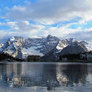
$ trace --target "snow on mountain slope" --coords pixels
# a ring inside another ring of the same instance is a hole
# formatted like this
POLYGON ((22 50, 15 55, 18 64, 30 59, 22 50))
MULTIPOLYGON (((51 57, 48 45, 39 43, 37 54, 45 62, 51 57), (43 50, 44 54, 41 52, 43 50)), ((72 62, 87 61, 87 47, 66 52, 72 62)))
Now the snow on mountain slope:
POLYGON ((88 51, 91 51, 92 49, 92 41, 88 41, 85 45, 87 47, 88 51))
POLYGON ((66 39, 60 40, 56 47, 57 52, 55 53, 57 53, 61 52, 64 48, 73 43, 77 41, 76 40, 72 38, 68 39, 66 39))
POLYGON ((63 49, 60 53, 62 55, 73 54, 77 54, 81 53, 86 52, 88 51, 85 45, 81 42, 76 41, 74 42, 73 42, 63 49))
POLYGON ((4 44, 0 49, 1 52, 8 53, 8 54, 13 56, 14 57, 22 58, 21 57, 22 55, 21 50, 25 41, 24 42, 24 38, 20 37, 15 37, 17 36, 13 37, 7 40, 4 44))
POLYGON ((31 38, 25 39, 21 37, 16 37, 16 36, 9 39, 7 41, 4 45, 4 47, 3 45, 0 49, 1 52, 9 53, 8 54, 13 56, 14 57, 22 58, 27 56, 30 55, 41 55, 42 56, 50 51, 54 48, 55 48, 55 47, 57 44, 59 40, 58 38, 50 35, 48 37, 44 38, 31 38))
POLYGON ((60 40, 57 46, 56 47, 57 50, 61 50, 67 46, 68 46, 68 40, 64 39, 66 40, 60 40))
POLYGON ((22 51, 23 55, 23 57, 25 57, 30 54, 31 55, 38 55, 42 56, 49 52, 50 51, 54 48, 55 48, 55 47, 57 44, 59 40, 58 38, 50 35, 49 35, 45 38, 30 38, 26 39, 25 44, 22 51))
POLYGON ((0 46, 1 49, 4 44, 1 43, 0 46))
POLYGON ((50 52, 50 51, 55 50, 52 52, 56 53, 59 53, 60 52, 65 48, 70 45, 75 42, 82 43, 88 48, 90 48, 92 51, 92 42, 86 43, 88 42, 82 41, 78 41, 72 38, 68 39, 61 40, 58 38, 54 36, 49 35, 45 38, 31 38, 25 39, 22 37, 18 37, 16 36, 9 39, 3 44, 0 44, 0 52, 4 52, 9 54, 13 56, 13 57, 24 58, 28 56, 29 55, 38 55, 43 56, 50 52))
POLYGON ((21 57, 25 58, 29 55, 38 55, 43 56, 43 52, 42 54, 39 50, 35 50, 39 47, 31 47, 27 49, 25 48, 22 49, 22 54, 23 56, 21 57))
POLYGON ((55 47, 57 48, 55 48, 48 53, 44 56, 42 57, 42 61, 46 61, 49 62, 54 61, 52 62, 59 60, 59 57, 63 55, 73 54, 77 54, 81 53, 86 52, 88 51, 85 45, 80 41, 73 40, 69 39, 67 39, 59 41, 59 44, 55 47))
POLYGON ((38 40, 40 39, 30 39, 29 41, 29 39, 25 41, 25 44, 22 50, 23 59, 24 58, 25 58, 29 55, 38 55, 43 56, 43 52, 42 54, 40 51, 42 47, 42 41, 43 43, 42 39, 38 40))

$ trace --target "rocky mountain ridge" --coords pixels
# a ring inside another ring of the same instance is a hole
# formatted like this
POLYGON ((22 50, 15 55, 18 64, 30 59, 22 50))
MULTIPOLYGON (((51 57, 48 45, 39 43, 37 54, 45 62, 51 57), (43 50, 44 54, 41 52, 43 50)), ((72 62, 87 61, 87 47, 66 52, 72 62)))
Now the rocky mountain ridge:
POLYGON ((49 35, 45 38, 30 38, 26 39, 22 37, 18 37, 16 36, 9 39, 4 43, 2 44, 1 42, 0 47, 0 52, 3 52, 8 54, 14 57, 21 58, 25 58, 29 55, 35 55, 46 56, 48 54, 49 56, 50 52, 52 56, 53 54, 57 56, 57 54, 62 53, 66 54, 67 52, 74 52, 78 53, 77 52, 76 48, 80 48, 80 52, 83 51, 87 51, 87 48, 90 47, 88 43, 84 41, 78 41, 72 38, 68 39, 64 39, 62 40, 57 37, 49 35), (70 47, 74 47, 73 50, 73 51, 70 50, 70 47))

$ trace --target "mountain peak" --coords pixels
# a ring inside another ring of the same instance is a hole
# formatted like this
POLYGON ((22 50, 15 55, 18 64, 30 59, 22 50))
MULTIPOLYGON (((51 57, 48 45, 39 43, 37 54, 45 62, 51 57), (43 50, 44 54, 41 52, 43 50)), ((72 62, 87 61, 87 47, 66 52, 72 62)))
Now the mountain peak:
MULTIPOLYGON (((87 43, 86 45, 85 42, 81 41, 78 41, 73 38, 60 40, 59 38, 51 35, 49 35, 45 38, 34 38, 24 39, 23 37, 17 36, 12 37, 2 45, 0 45, 0 51, 7 53, 15 57, 17 56, 18 57, 26 55, 26 56, 29 55, 45 55, 51 51, 54 50, 56 50, 53 52, 58 53, 62 51, 62 50, 68 46, 78 46, 76 47, 80 46, 85 49, 84 44, 86 47, 87 43)), ((91 44, 90 46, 92 46, 91 44)))

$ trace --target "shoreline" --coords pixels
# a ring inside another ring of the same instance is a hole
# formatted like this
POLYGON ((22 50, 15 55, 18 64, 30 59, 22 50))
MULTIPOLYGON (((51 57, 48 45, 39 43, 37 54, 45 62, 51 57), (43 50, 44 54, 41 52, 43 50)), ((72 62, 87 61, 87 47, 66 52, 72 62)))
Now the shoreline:
POLYGON ((10 64, 17 63, 21 64, 23 63, 27 63, 30 64, 28 63, 33 64, 92 64, 92 62, 0 62, 0 64, 5 64, 9 63, 10 64))

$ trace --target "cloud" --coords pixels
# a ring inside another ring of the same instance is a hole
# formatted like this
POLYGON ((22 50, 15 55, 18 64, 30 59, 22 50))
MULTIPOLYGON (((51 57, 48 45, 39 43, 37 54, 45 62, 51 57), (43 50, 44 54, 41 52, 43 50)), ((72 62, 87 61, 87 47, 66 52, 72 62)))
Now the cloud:
POLYGON ((85 28, 89 25, 87 23, 92 20, 92 1, 90 0, 38 0, 38 1, 34 3, 28 2, 27 1, 26 5, 15 5, 11 8, 7 8, 7 14, 2 18, 9 19, 11 20, 7 21, 5 22, 7 23, 0 23, 0 25, 7 25, 11 28, 8 31, 10 32, 9 35, 17 35, 21 36, 36 37, 42 37, 49 35, 49 34, 54 35, 60 37, 68 37, 75 35, 73 36, 79 37, 79 35, 81 36, 80 38, 84 37, 81 35, 87 35, 87 32, 91 34, 92 30, 91 31, 91 26, 90 24, 90 29, 88 28, 85 28), (32 20, 36 22, 37 23, 30 23, 30 20, 32 20), (75 19, 78 18, 77 20, 75 19), (75 24, 75 28, 74 26, 75 24), (72 27, 73 25, 73 29, 72 27), (90 32, 88 31, 90 30, 90 32), (73 20, 74 19, 76 20, 73 20), (86 29, 83 29, 84 28, 86 29))
POLYGON ((67 28, 71 25, 69 24, 59 27, 51 27, 43 31, 43 30, 40 32, 44 35, 42 36, 46 36, 50 34, 54 36, 60 37, 61 39, 61 37, 64 38, 69 34, 74 33, 81 31, 81 28, 79 27, 76 29, 71 29, 67 28))
POLYGON ((10 33, 9 32, 4 30, 0 30, 0 35, 1 33, 0 38, 0 42, 4 42, 4 40, 6 40, 9 36, 10 38, 10 33))
POLYGON ((87 30, 78 32, 75 33, 69 34, 67 36, 69 39, 70 37, 75 38, 79 40, 81 40, 92 41, 91 36, 92 38, 92 28, 91 30, 87 31, 89 30, 85 31, 87 30))
POLYGON ((76 28, 69 28, 70 26, 74 24, 79 24, 77 23, 69 23, 71 24, 64 25, 60 27, 50 27, 47 29, 43 31, 43 30, 39 32, 41 33, 44 38, 45 35, 45 37, 50 34, 54 36, 56 36, 63 39, 68 38, 72 38, 70 37, 77 38, 78 40, 82 40, 80 39, 85 40, 91 40, 92 32, 92 27, 83 29, 81 28, 83 27, 79 26, 76 28))
POLYGON ((5 28, 2 27, 6 26, 10 28, 6 30, 2 30, 0 29, 0 34, 2 34, 0 37, 0 39, 2 39, 6 37, 16 36, 29 37, 38 37, 39 31, 45 27, 45 26, 37 24, 32 24, 28 21, 8 21, 4 23, 0 23, 1 28, 0 26, 0 28, 5 29, 5 28))
POLYGON ((11 28, 7 31, 10 31, 12 35, 14 35, 26 37, 34 37, 38 36, 39 31, 45 27, 42 25, 37 24, 36 26, 36 24, 32 24, 28 21, 24 21, 12 22, 10 21, 5 24, 7 25, 11 28))
POLYGON ((91 6, 92 1, 90 0, 76 0, 78 1, 74 0, 39 0, 38 2, 34 3, 30 3, 30 2, 25 5, 27 6, 13 6, 13 7, 8 9, 8 12, 6 16, 7 18, 11 18, 15 20, 35 20, 40 21, 46 23, 51 23, 61 20, 68 19, 78 16, 80 16, 86 20, 89 20, 91 18, 92 20, 92 4, 91 6))
MULTIPOLYGON (((19 21, 13 22, 9 21, 6 23, 4 23, 10 27, 11 28, 7 31, 9 32, 8 35, 9 36, 14 36, 18 35, 16 36, 31 37, 45 37, 49 35, 50 34, 54 36, 60 37, 61 38, 72 37, 76 37, 76 38, 78 37, 82 39, 83 39, 84 35, 87 35, 87 32, 91 32, 90 33, 92 32, 92 28, 88 28, 82 29, 82 28, 81 26, 77 26, 77 28, 71 28, 72 25, 79 25, 80 20, 79 22, 77 22, 74 20, 75 21, 70 22, 72 21, 68 21, 53 25, 47 25, 47 26, 39 24, 35 24, 35 23, 32 24, 28 21, 19 21), (56 26, 57 25, 59 26, 56 26), (63 26, 60 26, 61 25, 63 26)), ((91 38, 89 35, 90 39, 91 39, 91 38)), ((2 35, 5 36, 7 35, 2 35)), ((86 38, 88 39, 87 36, 86 38)))

